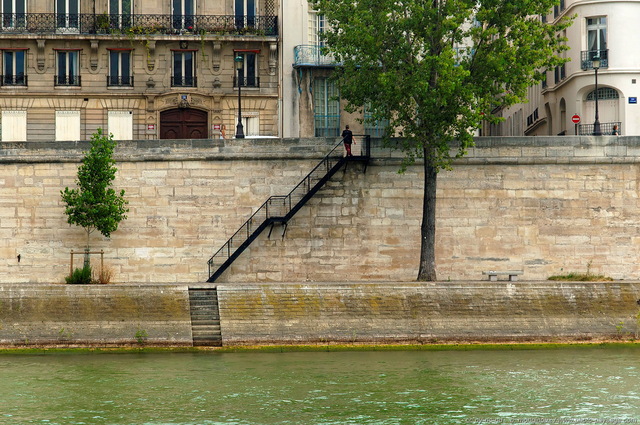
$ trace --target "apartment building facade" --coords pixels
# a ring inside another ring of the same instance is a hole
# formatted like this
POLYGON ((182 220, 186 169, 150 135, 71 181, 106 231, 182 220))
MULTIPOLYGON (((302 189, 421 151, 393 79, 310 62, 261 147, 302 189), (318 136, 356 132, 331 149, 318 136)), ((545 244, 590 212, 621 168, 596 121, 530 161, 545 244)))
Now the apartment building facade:
POLYGON ((499 112, 506 119, 501 124, 484 127, 482 135, 502 135, 506 136, 531 135, 593 135, 597 107, 600 132, 604 135, 612 135, 615 128, 620 135, 640 135, 640 106, 637 101, 640 96, 640 56, 628 47, 640 44, 640 35, 635 29, 636 19, 640 14, 640 2, 630 1, 562 0, 556 8, 541 19, 551 22, 567 16, 575 16, 573 25, 564 32, 569 50, 563 53, 569 60, 565 65, 546 72, 546 81, 529 89, 528 103, 520 104, 499 112), (599 65, 596 72, 594 64, 599 65))
POLYGON ((238 118, 239 90, 241 85, 242 119, 246 136, 279 136, 278 104, 279 100, 279 0, 2 0, 0 14, 0 45, 3 72, 0 84, 1 141, 62 141, 85 140, 99 127, 114 135, 116 140, 143 139, 233 137, 238 118))
POLYGON ((330 78, 339 63, 330 55, 323 51, 322 33, 327 30, 327 24, 323 15, 314 10, 306 0, 288 1, 282 12, 282 19, 286 24, 286 30, 282 38, 282 61, 283 65, 282 86, 282 97, 283 133, 284 137, 339 137, 346 124, 356 134, 367 134, 373 137, 381 137, 386 128, 386 122, 369 122, 365 104, 361 112, 352 114, 345 111, 345 104, 334 81, 330 78))

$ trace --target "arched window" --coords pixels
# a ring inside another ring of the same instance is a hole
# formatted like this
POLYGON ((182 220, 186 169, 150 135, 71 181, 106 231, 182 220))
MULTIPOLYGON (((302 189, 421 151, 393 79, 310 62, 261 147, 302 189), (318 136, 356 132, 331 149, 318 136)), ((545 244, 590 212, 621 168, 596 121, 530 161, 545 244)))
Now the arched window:
MULTIPOLYGON (((619 94, 616 90, 612 88, 605 87, 598 89, 598 100, 602 100, 617 99, 619 98, 619 94)), ((588 94, 586 100, 589 101, 593 101, 596 99, 595 90, 594 90, 588 94)))

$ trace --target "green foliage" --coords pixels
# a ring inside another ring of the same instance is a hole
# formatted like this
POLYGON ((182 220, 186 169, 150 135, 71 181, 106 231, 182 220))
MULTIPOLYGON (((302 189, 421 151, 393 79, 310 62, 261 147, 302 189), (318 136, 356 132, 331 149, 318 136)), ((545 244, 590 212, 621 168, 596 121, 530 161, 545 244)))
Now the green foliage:
POLYGON ((508 1, 486 0, 358 0, 309 0, 314 8, 324 15, 332 31, 323 32, 327 51, 342 65, 336 74, 341 96, 348 101, 348 111, 353 112, 366 105, 372 121, 389 120, 391 127, 402 131, 404 140, 397 146, 406 153, 406 165, 423 156, 437 169, 449 167, 453 158, 462 156, 473 143, 473 133, 486 121, 494 122, 501 119, 492 115, 492 111, 524 100, 528 87, 542 79, 542 72, 566 62, 557 54, 566 49, 563 38, 557 35, 572 22, 566 19, 554 25, 541 22, 540 15, 548 13, 558 1, 552 0, 512 0, 508 1), (459 142, 458 148, 450 153, 451 141, 459 142))
POLYGON ((87 248, 89 244, 89 237, 92 232, 97 230, 107 238, 117 229, 120 222, 127 218, 126 214, 129 210, 125 206, 129 203, 124 198, 124 189, 117 193, 111 186, 117 171, 113 157, 113 152, 116 145, 111 136, 104 135, 100 127, 92 137, 90 151, 86 153, 78 170, 77 184, 79 188, 73 189, 66 188, 60 193, 66 206, 65 213, 68 217, 68 223, 84 227, 87 233, 87 248))
POLYGON ((596 282, 605 281, 612 281, 614 280, 610 277, 602 275, 596 275, 588 273, 580 273, 572 272, 562 275, 558 275, 550 276, 547 280, 558 281, 592 281, 596 282))
POLYGON ((136 332, 135 336, 136 340, 139 345, 144 345, 146 342, 148 338, 148 333, 143 329, 138 329, 136 332))
POLYGON ((64 277, 67 284, 93 284, 92 277, 92 271, 90 266, 85 266, 82 268, 76 268, 70 276, 64 277))

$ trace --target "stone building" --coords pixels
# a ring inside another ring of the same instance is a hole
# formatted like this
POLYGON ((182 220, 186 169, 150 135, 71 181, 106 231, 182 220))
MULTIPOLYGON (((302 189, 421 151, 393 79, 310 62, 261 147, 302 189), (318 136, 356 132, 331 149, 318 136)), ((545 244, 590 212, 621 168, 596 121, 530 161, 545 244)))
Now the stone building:
POLYGON ((246 136, 278 136, 278 101, 279 97, 278 48, 279 39, 278 0, 9 0, 1 2, 0 45, 2 52, 2 75, 0 86, 1 141, 53 141, 86 140, 99 126, 113 134, 115 139, 161 139, 234 137, 238 113, 238 84, 242 85, 242 119, 246 136))
POLYGON ((640 65, 637 54, 627 47, 640 43, 640 36, 635 30, 635 18, 640 10, 640 2, 563 0, 547 15, 540 18, 550 23, 566 17, 575 17, 573 24, 564 32, 569 50, 563 53, 569 60, 565 65, 546 71, 546 81, 529 89, 529 102, 517 105, 501 112, 505 119, 503 123, 485 129, 484 135, 593 135, 596 116, 596 97, 598 108, 598 119, 601 134, 611 135, 616 124, 621 135, 640 135, 640 106, 637 102, 640 91, 638 80, 640 65), (596 91, 596 71, 593 63, 598 64, 597 77, 598 86, 596 91))

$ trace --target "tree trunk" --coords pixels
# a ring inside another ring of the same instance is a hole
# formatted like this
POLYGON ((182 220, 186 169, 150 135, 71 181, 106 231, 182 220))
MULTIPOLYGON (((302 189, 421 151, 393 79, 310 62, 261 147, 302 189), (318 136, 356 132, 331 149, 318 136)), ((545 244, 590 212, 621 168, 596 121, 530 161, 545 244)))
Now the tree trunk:
POLYGON ((437 168, 432 165, 429 156, 425 154, 424 165, 424 188, 423 211, 421 230, 421 254, 419 270, 417 281, 436 281, 435 252, 436 213, 437 168))
POLYGON ((90 253, 89 255, 90 249, 90 231, 91 230, 87 229, 87 244, 85 248, 84 259, 84 265, 83 263, 84 268, 86 268, 90 266, 90 253))

